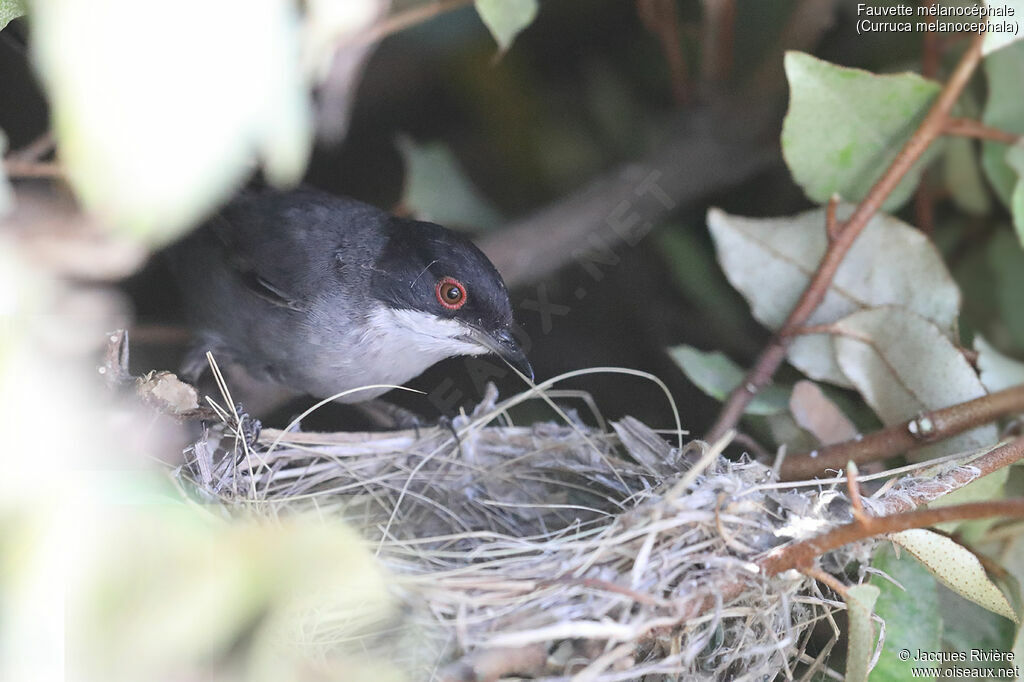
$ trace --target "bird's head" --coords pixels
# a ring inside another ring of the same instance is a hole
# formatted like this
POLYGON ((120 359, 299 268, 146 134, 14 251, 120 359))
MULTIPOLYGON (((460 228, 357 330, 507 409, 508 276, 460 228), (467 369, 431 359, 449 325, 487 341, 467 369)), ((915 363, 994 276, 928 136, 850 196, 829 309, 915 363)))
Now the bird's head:
POLYGON ((513 332, 513 314, 508 292, 500 275, 488 258, 468 239, 443 227, 430 223, 392 218, 390 236, 374 267, 371 282, 372 295, 382 303, 392 325, 398 325, 417 348, 409 349, 434 355, 439 358, 466 355, 496 354, 532 380, 532 368, 513 332))

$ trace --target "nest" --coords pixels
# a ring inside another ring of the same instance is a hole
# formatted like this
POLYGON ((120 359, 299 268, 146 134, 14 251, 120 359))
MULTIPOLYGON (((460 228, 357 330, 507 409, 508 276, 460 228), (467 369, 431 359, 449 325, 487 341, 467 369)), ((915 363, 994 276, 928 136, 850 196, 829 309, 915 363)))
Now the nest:
MULTIPOLYGON (((683 443, 681 431, 672 433, 676 445, 635 419, 626 418, 605 429, 586 427, 570 413, 562 424, 513 425, 506 409, 527 395, 497 403, 493 389, 473 413, 456 418, 449 427, 367 434, 265 431, 255 444, 236 414, 222 410, 225 424, 196 443, 178 474, 196 495, 229 511, 243 510, 273 517, 315 509, 322 518, 341 519, 360 530, 378 554, 406 608, 403 617, 431 641, 429 660, 406 661, 412 679, 568 678, 583 680, 684 679, 760 680, 814 673, 828 649, 815 661, 805 653, 812 628, 843 605, 820 593, 813 580, 793 571, 769 578, 760 573, 754 559, 790 538, 806 536, 848 517, 848 509, 820 492, 776 483, 769 468, 751 461, 732 462, 718 455, 725 444, 683 443)), ((840 567, 855 560, 856 547, 836 559, 840 567)))

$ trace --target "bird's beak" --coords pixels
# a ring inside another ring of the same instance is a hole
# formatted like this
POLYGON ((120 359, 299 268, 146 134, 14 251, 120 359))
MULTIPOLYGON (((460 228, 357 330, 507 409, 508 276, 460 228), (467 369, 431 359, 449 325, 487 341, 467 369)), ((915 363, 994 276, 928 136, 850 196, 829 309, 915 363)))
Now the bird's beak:
POLYGON ((473 340, 488 349, 524 375, 532 382, 534 378, 534 374, 531 364, 508 328, 493 333, 481 332, 476 333, 473 340))

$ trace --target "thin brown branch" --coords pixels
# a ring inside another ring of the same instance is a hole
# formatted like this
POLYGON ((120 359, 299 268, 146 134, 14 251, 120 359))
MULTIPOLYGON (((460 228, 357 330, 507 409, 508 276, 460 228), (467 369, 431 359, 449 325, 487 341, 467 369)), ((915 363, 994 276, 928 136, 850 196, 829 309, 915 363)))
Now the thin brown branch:
POLYGON ((682 45, 681 26, 675 0, 637 0, 637 11, 647 30, 658 38, 668 68, 674 101, 678 105, 683 105, 690 99, 689 73, 682 45))
POLYGON ((703 0, 704 17, 702 67, 702 80, 706 83, 721 83, 729 78, 732 68, 736 11, 735 0, 703 0))
POLYGON ((864 508, 863 502, 860 491, 860 486, 857 479, 858 475, 857 465, 851 462, 847 466, 847 485, 852 514, 855 520, 863 521, 868 518, 867 514, 864 508))
POLYGON ((951 118, 944 127, 943 134, 994 141, 1009 145, 1017 144, 1022 139, 1020 135, 986 125, 976 120, 965 118, 951 118))
POLYGON ((843 470, 849 461, 859 464, 885 459, 931 443, 941 441, 1002 417, 1024 412, 1024 384, 944 408, 923 413, 913 418, 872 433, 861 438, 831 445, 814 452, 793 454, 782 463, 779 476, 785 480, 799 480, 811 478, 827 470, 843 470))
POLYGON ((3 162, 4 171, 8 177, 20 179, 43 178, 59 178, 63 177, 63 170, 60 165, 54 162, 34 161, 26 161, 15 158, 7 157, 3 162))
POLYGON ((866 517, 838 527, 820 536, 779 548, 762 558, 759 563, 766 575, 772 576, 790 569, 806 570, 812 566, 815 558, 845 545, 883 535, 915 528, 923 528, 950 521, 972 520, 995 517, 1024 517, 1024 498, 998 500, 911 511, 882 517, 866 517))
POLYGON ((731 393, 706 438, 709 442, 715 440, 738 423, 749 403, 759 390, 769 382, 785 357, 789 332, 802 327, 824 298, 837 270, 850 247, 901 180, 932 143, 946 128, 950 112, 981 60, 981 34, 974 37, 955 70, 918 128, 906 143, 889 167, 842 226, 835 240, 829 244, 819 265, 805 290, 778 333, 764 350, 739 386, 731 393))
POLYGON ((841 226, 837 218, 837 210, 841 199, 838 194, 833 194, 830 198, 826 207, 826 232, 829 242, 835 241, 838 236, 841 226))
MULTIPOLYGON (((923 37, 921 75, 930 79, 934 79, 938 74, 940 64, 941 50, 938 33, 930 28, 926 28, 923 37)), ((935 4, 935 0, 922 0, 921 5, 925 7, 929 7, 935 4)))
POLYGON ((374 43, 401 31, 430 20, 440 15, 467 5, 471 4, 472 0, 438 0, 437 2, 418 5, 406 10, 399 12, 388 17, 365 32, 349 41, 349 45, 374 43))

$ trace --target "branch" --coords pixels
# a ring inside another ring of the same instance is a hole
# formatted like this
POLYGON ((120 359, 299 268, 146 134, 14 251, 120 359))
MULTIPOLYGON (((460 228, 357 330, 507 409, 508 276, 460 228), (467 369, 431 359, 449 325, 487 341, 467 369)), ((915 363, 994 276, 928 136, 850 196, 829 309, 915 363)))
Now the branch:
POLYGON ((744 379, 728 397, 717 419, 705 439, 712 443, 737 424, 754 395, 769 382, 785 357, 790 335, 804 324, 825 297, 836 272, 850 247, 900 181, 936 138, 943 133, 949 120, 949 113, 980 62, 982 35, 976 34, 960 62, 919 127, 906 143, 890 166, 847 220, 841 224, 835 239, 828 244, 822 260, 804 292, 777 334, 764 350, 744 379))
POLYGON ((784 480, 797 480, 808 479, 828 469, 842 470, 850 461, 859 464, 885 459, 922 446, 946 439, 981 425, 1011 414, 1024 412, 1024 384, 948 407, 923 413, 913 418, 867 435, 857 440, 850 440, 825 447, 811 453, 794 454, 784 460, 780 469, 780 477, 784 480))
POLYGON ((785 546, 767 555, 759 563, 766 576, 772 576, 787 570, 810 567, 815 558, 845 545, 878 536, 916 528, 930 527, 943 522, 981 519, 997 516, 1024 517, 1024 498, 990 501, 911 511, 882 517, 866 517, 838 527, 824 534, 808 540, 785 546))
POLYGON ((976 120, 965 118, 952 118, 947 123, 943 132, 947 135, 959 136, 993 141, 1011 145, 1018 143, 1021 139, 1020 135, 988 126, 976 120))
POLYGON ((622 166, 526 218, 484 236, 478 244, 493 262, 510 288, 542 279, 575 260, 585 259, 588 249, 609 249, 620 243, 634 243, 667 215, 767 168, 778 159, 777 143, 751 141, 750 129, 756 132, 768 126, 765 120, 737 124, 726 121, 732 117, 703 112, 686 121, 647 159, 622 166), (745 127, 748 135, 739 134, 745 127))
POLYGON ((684 105, 690 98, 689 74, 682 42, 680 21, 675 0, 637 0, 637 10, 640 18, 648 31, 658 38, 668 68, 673 97, 677 105, 684 105))

